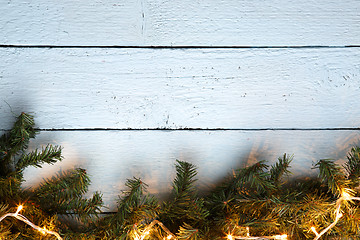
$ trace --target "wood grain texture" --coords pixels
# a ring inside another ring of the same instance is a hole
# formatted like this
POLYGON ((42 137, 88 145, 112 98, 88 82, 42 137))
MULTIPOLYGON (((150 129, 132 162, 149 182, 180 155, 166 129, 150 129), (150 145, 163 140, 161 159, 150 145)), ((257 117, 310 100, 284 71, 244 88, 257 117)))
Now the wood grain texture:
POLYGON ((359 145, 360 131, 221 131, 217 132, 201 131, 101 131, 93 132, 85 131, 81 132, 41 132, 31 144, 31 149, 39 147, 43 144, 51 143, 63 146, 64 160, 60 163, 39 169, 29 168, 25 170, 25 187, 35 186, 45 178, 52 176, 59 171, 79 167, 85 168, 91 176, 92 182, 90 192, 98 190, 104 194, 105 203, 112 210, 119 194, 123 191, 126 178, 139 177, 149 185, 149 192, 161 198, 166 197, 170 192, 173 179, 175 175, 174 163, 176 159, 191 162, 198 166, 198 189, 202 192, 207 191, 235 169, 253 164, 260 160, 267 160, 269 164, 273 164, 277 158, 285 153, 294 154, 294 159, 291 165, 292 177, 309 176, 317 174, 316 170, 311 170, 313 163, 324 158, 331 158, 340 163, 344 162, 347 153, 352 146, 359 145))
POLYGON ((221 0, 205 1, 183 0, 170 1, 164 0, 133 0, 122 2, 113 0, 87 1, 83 0, 77 1, 64 0, 56 3, 44 0, 30 1, 10 0, 0 2, 0 44, 15 44, 36 45, 40 44, 65 46, 72 45, 90 46, 111 45, 140 46, 157 45, 176 46, 182 45, 193 46, 278 46, 313 45, 360 45, 360 2, 356 0, 321 0, 317 1, 309 0, 304 1, 288 0, 275 1, 267 0, 221 0))
POLYGON ((84 1, 32 1, 9 0, 0 2, 0 94, 0 129, 10 129, 14 116, 23 111, 34 113, 39 129, 71 129, 75 131, 42 131, 31 145, 32 149, 48 142, 64 146, 64 162, 40 169, 26 168, 24 187, 30 187, 60 171, 75 167, 85 167, 92 177, 91 191, 103 191, 105 203, 112 210, 127 178, 140 177, 149 185, 149 191, 161 198, 168 196, 175 173, 174 164, 176 159, 190 161, 198 166, 198 189, 206 192, 233 169, 267 159, 272 163, 285 152, 296 155, 291 166, 295 176, 316 174, 311 164, 321 158, 333 158, 343 163, 347 152, 354 144, 359 145, 359 131, 323 130, 327 128, 358 128, 360 124, 360 48, 341 47, 351 45, 360 45, 360 0, 321 0, 317 1, 223 0, 204 1, 184 0, 133 0, 122 2, 112 0, 84 1), (214 49, 188 48, 192 46, 267 47, 280 46, 284 48, 214 49), (65 48, 14 48, 4 45, 40 45, 65 46, 65 48), (140 129, 139 131, 81 131, 87 128, 140 129), (264 128, 321 129, 302 131, 263 131, 264 128), (132 46, 136 48, 87 48, 87 46, 132 46), (163 49, 136 49, 144 46, 169 46, 163 49), (286 48, 295 46, 320 46, 324 48, 286 48), (197 127, 198 131, 178 130, 197 127), (205 131, 218 128, 232 130, 205 131), (171 45, 185 48, 170 49, 171 45))
POLYGON ((0 49, 0 129, 10 129, 12 119, 10 106, 15 114, 24 111, 35 113, 38 127, 44 129, 113 128, 128 129, 165 128, 169 129, 192 128, 210 129, 215 128, 233 129, 286 128, 359 128, 360 118, 359 98, 360 92, 360 48, 336 49, 160 49, 0 49))

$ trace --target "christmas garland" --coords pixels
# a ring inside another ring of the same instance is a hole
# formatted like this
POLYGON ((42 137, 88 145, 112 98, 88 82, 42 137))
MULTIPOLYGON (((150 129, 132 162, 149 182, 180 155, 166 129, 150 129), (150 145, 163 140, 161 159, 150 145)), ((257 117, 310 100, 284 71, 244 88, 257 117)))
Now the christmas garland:
POLYGON ((176 176, 173 182, 173 189, 170 199, 161 203, 153 196, 149 195, 146 190, 147 185, 139 178, 128 179, 126 183, 127 190, 120 196, 116 213, 101 216, 102 196, 97 192, 89 199, 82 198, 91 182, 84 168, 65 172, 47 180, 38 187, 31 189, 22 189, 23 171, 28 166, 41 167, 43 163, 51 164, 62 160, 61 147, 49 145, 39 150, 28 152, 27 147, 30 140, 37 135, 32 115, 22 113, 16 120, 12 129, 0 137, 0 239, 85 239, 157 240, 184 239, 192 240, 201 239, 315 239, 357 239, 360 234, 360 195, 358 191, 360 172, 360 147, 353 147, 347 157, 347 161, 342 167, 329 160, 319 160, 314 166, 319 172, 317 177, 286 181, 292 157, 284 154, 272 167, 261 161, 251 166, 236 170, 233 176, 228 177, 205 197, 199 197, 194 184, 196 180, 197 169, 193 164, 182 161, 176 161, 176 176), (78 225, 71 224, 64 216, 77 219, 78 225))

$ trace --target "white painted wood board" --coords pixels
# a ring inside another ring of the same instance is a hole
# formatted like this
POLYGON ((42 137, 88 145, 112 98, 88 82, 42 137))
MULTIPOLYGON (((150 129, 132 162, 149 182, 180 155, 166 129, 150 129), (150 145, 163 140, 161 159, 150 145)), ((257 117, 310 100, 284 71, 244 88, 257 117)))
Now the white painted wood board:
POLYGON ((323 158, 332 158, 339 163, 343 163, 350 148, 359 144, 360 131, 329 131, 324 130, 320 131, 165 131, 101 131, 41 132, 31 144, 31 149, 50 143, 63 146, 64 160, 60 163, 39 169, 29 168, 25 170, 25 180, 24 187, 35 186, 44 178, 51 177, 59 171, 79 167, 85 168, 91 176, 92 184, 89 193, 98 190, 103 193, 105 203, 112 211, 121 190, 125 190, 124 183, 127 178, 139 177, 149 185, 149 192, 162 199, 169 195, 175 174, 174 164, 176 159, 191 162, 198 166, 198 180, 197 185, 200 192, 205 192, 232 173, 232 169, 236 169, 253 164, 260 160, 267 160, 269 164, 273 164, 277 158, 285 153, 294 154, 294 159, 291 165, 292 178, 302 176, 313 176, 317 174, 316 170, 311 169, 314 163, 323 158))
POLYGON ((38 127, 43 129, 113 128, 128 129, 166 128, 171 129, 190 128, 213 129, 211 128, 242 129, 277 128, 359 128, 360 118, 359 98, 360 92, 360 48, 294 49, 78 49, 9 48, 0 50, 0 129, 10 129, 12 120, 10 105, 15 115, 22 111, 33 112, 36 116, 38 127))
POLYGON ((160 46, 158 45, 175 46, 183 45, 190 46, 263 46, 338 45, 360 45, 360 1, 356 0, 307 0, 303 1, 291 0, 274 1, 270 0, 214 0, 210 1, 178 0, 169 1, 165 0, 96 1, 76 0, 51 1, 45 0, 30 1, 16 0, 0 1, 0 44, 51 45, 59 45, 63 46, 76 45, 86 46, 93 45, 160 46))

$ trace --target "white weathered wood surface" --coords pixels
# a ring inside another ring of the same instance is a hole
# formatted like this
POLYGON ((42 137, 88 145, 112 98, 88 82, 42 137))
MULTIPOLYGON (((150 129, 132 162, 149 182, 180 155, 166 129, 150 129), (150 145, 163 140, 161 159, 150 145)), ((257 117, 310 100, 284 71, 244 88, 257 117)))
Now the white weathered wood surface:
POLYGON ((35 113, 39 128, 45 129, 80 128, 133 128, 137 129, 158 128, 202 128, 250 129, 271 128, 350 128, 358 127, 360 123, 360 110, 358 106, 360 93, 360 48, 334 49, 191 49, 185 50, 151 49, 0 49, 0 75, 2 92, 0 96, 0 129, 9 129, 11 120, 9 104, 16 113, 26 110, 35 113))
POLYGON ((234 169, 264 159, 274 162, 282 153, 296 154, 291 168, 295 176, 316 174, 311 169, 312 163, 321 158, 333 158, 342 162, 348 150, 359 141, 360 110, 359 106, 360 86, 360 47, 346 47, 360 45, 360 0, 279 1, 261 0, 168 1, 164 0, 98 1, 47 1, 7 0, 0 3, 0 129, 10 129, 14 116, 23 111, 34 112, 39 129, 72 129, 72 131, 42 131, 31 147, 37 147, 48 142, 64 146, 64 162, 42 169, 27 168, 25 188, 31 186, 59 171, 76 166, 86 168, 93 177, 91 191, 102 190, 106 205, 112 208, 127 178, 134 176, 143 178, 149 185, 150 192, 160 197, 167 197, 175 173, 173 165, 176 159, 190 161, 199 166, 199 190, 206 191, 234 169), (136 48, 87 48, 87 46, 131 46, 136 48), (30 48, 14 48, 6 45, 26 45, 30 48), (215 128, 232 129, 225 131, 206 131, 215 128), (109 128, 113 130, 96 131, 91 128, 109 128), (198 128, 192 131, 179 130, 184 128, 198 128), (205 49, 214 46, 233 47, 205 49), (164 48, 153 48, 149 46, 169 46, 164 48), (336 128, 347 128, 353 130, 343 131, 336 128), (48 48, 39 45, 50 45, 56 48, 48 48), (190 48, 199 45, 206 48, 190 48), (271 132, 260 129, 276 129, 271 132), (114 130, 129 128, 137 130, 114 130), (170 46, 183 47, 175 49, 170 46))
POLYGON ((74 1, 69 0, 57 1, 40 0, 34 1, 12 0, 2 0, 0 4, 0 44, 22 44, 29 45, 38 44, 61 45, 130 45, 134 46, 155 45, 161 45, 174 46, 178 45, 199 46, 212 46, 216 45, 227 46, 243 45, 248 46, 330 45, 360 45, 360 1, 356 0, 307 0, 303 1, 293 0, 274 1, 270 0, 214 0, 210 1, 178 0, 174 1, 158 0, 147 1, 143 0, 119 1, 111 0, 89 1, 82 0, 74 1))
POLYGON ((65 159, 60 163, 39 169, 30 168, 25 171, 25 187, 37 185, 44 178, 53 176, 60 170, 64 170, 75 167, 85 168, 92 178, 92 184, 89 192, 100 190, 104 195, 105 204, 112 210, 119 194, 125 189, 124 184, 127 178, 139 177, 149 185, 149 192, 161 198, 166 198, 170 192, 172 182, 175 176, 174 165, 176 159, 191 162, 198 166, 198 189, 202 192, 208 190, 229 175, 235 169, 253 164, 260 160, 267 160, 269 164, 273 164, 277 158, 285 153, 294 154, 294 159, 291 165, 292 177, 301 176, 309 176, 317 174, 316 170, 312 170, 313 164, 322 158, 331 158, 341 163, 345 160, 346 154, 351 147, 359 143, 360 131, 215 131, 91 131, 80 131, 61 132, 41 132, 31 144, 31 148, 37 147, 41 144, 51 143, 63 146, 65 159))

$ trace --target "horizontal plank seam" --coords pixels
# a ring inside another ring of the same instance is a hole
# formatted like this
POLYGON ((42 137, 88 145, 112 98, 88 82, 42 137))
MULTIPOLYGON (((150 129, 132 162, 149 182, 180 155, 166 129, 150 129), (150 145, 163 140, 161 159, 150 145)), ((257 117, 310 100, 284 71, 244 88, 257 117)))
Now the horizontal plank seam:
POLYGON ((78 45, 10 45, 0 44, 0 48, 113 48, 124 49, 128 48, 149 49, 253 49, 251 48, 258 49, 263 49, 272 48, 276 49, 289 48, 343 48, 359 48, 360 45, 331 45, 327 46, 317 45, 305 45, 283 46, 219 46, 188 46, 150 46, 152 45, 146 46, 133 46, 111 45, 107 46, 103 45, 86 45, 82 46, 78 45))
MULTIPOLYGON (((66 128, 56 129, 46 128, 42 129, 37 127, 36 131, 53 132, 62 131, 66 132, 73 131, 360 131, 360 128, 66 128)), ((9 131, 9 129, 0 129, 0 131, 9 131)))

